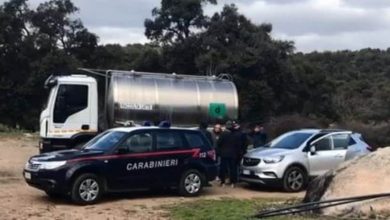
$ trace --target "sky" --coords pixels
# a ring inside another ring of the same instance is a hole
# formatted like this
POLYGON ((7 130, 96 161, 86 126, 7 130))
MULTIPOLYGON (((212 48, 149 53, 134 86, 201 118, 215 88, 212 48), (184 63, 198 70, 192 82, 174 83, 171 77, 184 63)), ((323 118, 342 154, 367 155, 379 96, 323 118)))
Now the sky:
MULTIPOLYGON (((368 47, 386 49, 390 46, 390 0, 234 0, 219 0, 217 5, 207 5, 204 9, 206 14, 210 15, 221 10, 224 4, 234 3, 238 8, 239 12, 243 14, 256 24, 267 22, 273 24, 273 39, 291 40, 295 42, 296 51, 309 52, 313 51, 340 50, 348 49, 355 50, 368 47)), ((144 32, 143 22, 145 18, 150 18, 152 8, 160 6, 160 0, 72 0, 80 10, 77 14, 89 30, 99 35, 101 44, 118 43, 125 45, 129 43, 143 43, 147 42, 144 32)), ((45 0, 29 0, 30 4, 34 7, 45 0)), ((1 4, 6 0, 0 0, 1 4)))

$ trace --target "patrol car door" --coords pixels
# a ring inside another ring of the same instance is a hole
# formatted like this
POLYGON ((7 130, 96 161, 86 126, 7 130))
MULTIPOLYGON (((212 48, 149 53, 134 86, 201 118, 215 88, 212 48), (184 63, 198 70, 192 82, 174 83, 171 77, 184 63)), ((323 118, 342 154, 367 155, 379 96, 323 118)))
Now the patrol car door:
POLYGON ((184 138, 181 133, 174 130, 161 130, 155 131, 156 151, 157 153, 154 159, 159 162, 163 163, 163 166, 158 166, 153 170, 159 182, 166 184, 173 184, 177 183, 180 177, 181 173, 181 168, 184 164, 187 158, 191 158, 192 156, 191 150, 185 149, 185 145, 184 138))
POLYGON ((153 141, 152 134, 147 131, 137 131, 139 132, 132 133, 120 144, 115 153, 117 154, 115 158, 109 161, 108 172, 112 176, 111 180, 108 180, 111 186, 115 189, 144 188, 148 186, 151 181, 152 174, 148 171, 150 169, 147 163, 149 154, 152 153, 153 147, 153 141))

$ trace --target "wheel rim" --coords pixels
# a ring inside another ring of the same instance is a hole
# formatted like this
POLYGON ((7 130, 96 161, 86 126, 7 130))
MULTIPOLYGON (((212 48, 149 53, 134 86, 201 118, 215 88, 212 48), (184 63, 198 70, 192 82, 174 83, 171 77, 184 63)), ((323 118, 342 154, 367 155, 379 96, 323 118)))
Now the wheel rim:
POLYGON ((298 190, 302 187, 304 182, 304 178, 302 173, 296 170, 293 170, 293 171, 289 173, 287 181, 289 187, 293 190, 298 190))
POLYGON ((96 180, 92 179, 88 178, 90 179, 84 179, 86 180, 82 181, 79 187, 79 194, 81 199, 88 202, 91 201, 95 200, 97 198, 99 191, 99 185, 96 180))
POLYGON ((193 194, 199 191, 201 186, 201 180, 199 176, 197 174, 191 173, 186 177, 184 182, 186 191, 191 194, 193 194))

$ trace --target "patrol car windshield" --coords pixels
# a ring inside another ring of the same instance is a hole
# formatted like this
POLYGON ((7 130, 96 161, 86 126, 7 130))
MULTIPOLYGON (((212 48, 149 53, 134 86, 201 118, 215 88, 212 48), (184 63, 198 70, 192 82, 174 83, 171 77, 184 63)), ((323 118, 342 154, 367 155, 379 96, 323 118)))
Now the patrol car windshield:
POLYGON ((127 134, 126 132, 114 131, 107 131, 97 136, 90 141, 85 145, 83 149, 92 150, 106 151, 110 150, 114 146, 127 134))

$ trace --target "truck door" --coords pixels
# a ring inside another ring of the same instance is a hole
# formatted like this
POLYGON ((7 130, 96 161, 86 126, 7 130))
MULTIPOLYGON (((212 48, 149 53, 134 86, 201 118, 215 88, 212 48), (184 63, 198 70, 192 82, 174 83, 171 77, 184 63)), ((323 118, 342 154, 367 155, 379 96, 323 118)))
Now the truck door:
POLYGON ((49 133, 53 136, 61 138, 68 138, 74 134, 83 131, 89 131, 91 124, 91 100, 89 99, 91 90, 90 85, 86 84, 82 85, 78 84, 60 84, 57 91, 55 102, 53 110, 53 115, 52 119, 53 127, 49 129, 49 133))

